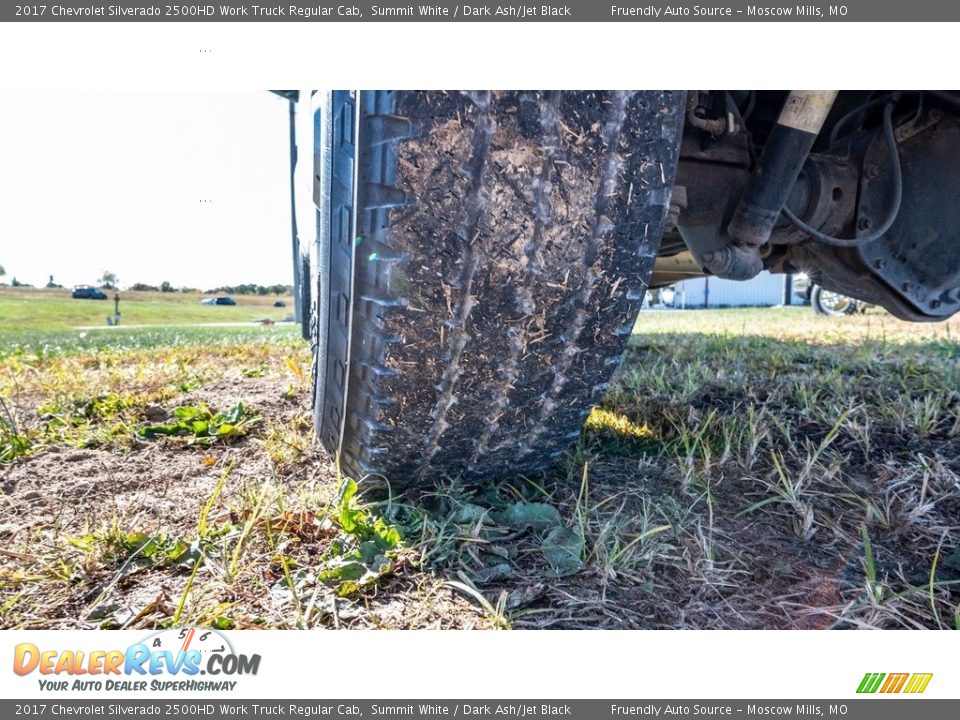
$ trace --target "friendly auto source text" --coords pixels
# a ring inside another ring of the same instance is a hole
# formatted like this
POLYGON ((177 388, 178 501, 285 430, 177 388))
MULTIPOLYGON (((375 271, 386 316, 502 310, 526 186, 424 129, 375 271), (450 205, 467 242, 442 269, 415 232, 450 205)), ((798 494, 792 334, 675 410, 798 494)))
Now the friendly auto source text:
MULTIPOLYGON (((618 18, 650 17, 648 18, 695 17, 806 17, 812 18, 825 16, 823 9, 814 5, 777 6, 772 7, 755 5, 749 5, 744 9, 734 9, 730 7, 682 6, 663 5, 623 6, 612 4, 610 8, 610 17, 618 18)), ((847 7, 843 5, 830 6, 829 15, 847 16, 847 7)))

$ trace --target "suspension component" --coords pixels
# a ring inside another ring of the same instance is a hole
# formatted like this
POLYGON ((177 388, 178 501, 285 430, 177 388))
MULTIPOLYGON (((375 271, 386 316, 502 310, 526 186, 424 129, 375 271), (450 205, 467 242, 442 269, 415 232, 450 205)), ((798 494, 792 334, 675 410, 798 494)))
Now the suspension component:
POLYGON ((837 91, 791 91, 767 140, 760 161, 754 170, 727 230, 736 245, 751 247, 759 247, 768 241, 794 185, 837 96, 837 91))

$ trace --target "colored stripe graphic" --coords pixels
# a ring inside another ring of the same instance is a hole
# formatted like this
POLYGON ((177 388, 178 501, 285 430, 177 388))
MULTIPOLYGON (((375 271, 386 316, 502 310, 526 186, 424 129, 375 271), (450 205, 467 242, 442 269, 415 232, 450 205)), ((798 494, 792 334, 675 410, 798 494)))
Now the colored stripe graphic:
POLYGON ((866 673, 857 690, 857 693, 872 693, 876 692, 885 676, 885 673, 866 673))
POLYGON ((881 693, 899 693, 909 677, 909 673, 890 673, 880 690, 881 693))
POLYGON ((904 692, 907 693, 923 693, 932 678, 933 674, 931 673, 914 673, 904 692))
POLYGON ((875 693, 888 694, 906 693, 913 694, 923 693, 933 677, 933 673, 893 673, 889 674, 868 672, 864 676, 856 691, 859 694, 871 694, 875 693))

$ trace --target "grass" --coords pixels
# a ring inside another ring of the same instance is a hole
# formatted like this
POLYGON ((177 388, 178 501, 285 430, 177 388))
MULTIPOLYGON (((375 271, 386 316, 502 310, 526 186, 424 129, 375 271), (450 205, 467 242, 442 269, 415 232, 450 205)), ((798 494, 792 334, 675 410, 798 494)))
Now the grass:
POLYGON ((59 356, 94 355, 113 355, 156 349, 235 347, 239 345, 296 341, 298 330, 288 325, 263 326, 257 325, 245 327, 166 326, 85 330, 34 330, 0 331, 0 358, 14 357, 28 363, 59 356))
POLYGON ((817 319, 807 308, 644 313, 610 391, 563 462, 540 478, 504 477, 480 488, 442 477, 434 490, 367 498, 317 450, 310 432, 308 351, 293 328, 212 328, 24 333, 0 357, 0 446, 4 511, 0 529, 0 626, 10 627, 158 627, 190 623, 215 627, 672 628, 958 628, 960 609, 960 354, 955 324, 907 325, 877 311, 851 318, 817 319), (256 418, 239 432, 195 434, 193 422, 221 425, 256 418), (174 436, 148 438, 150 426, 177 427, 174 436))
MULTIPOLYGON (((120 306, 123 325, 159 325, 209 323, 248 322, 265 318, 275 321, 282 320, 293 312, 293 300, 289 297, 279 298, 287 304, 285 308, 274 308, 273 304, 278 298, 271 296, 236 296, 237 306, 204 306, 199 302, 207 296, 197 293, 171 293, 122 291, 120 306)), ((0 337, 15 334, 27 326, 32 331, 66 330, 81 327, 106 327, 106 317, 114 313, 113 291, 106 291, 110 298, 104 301, 71 299, 69 289, 32 289, 0 287, 0 337)))

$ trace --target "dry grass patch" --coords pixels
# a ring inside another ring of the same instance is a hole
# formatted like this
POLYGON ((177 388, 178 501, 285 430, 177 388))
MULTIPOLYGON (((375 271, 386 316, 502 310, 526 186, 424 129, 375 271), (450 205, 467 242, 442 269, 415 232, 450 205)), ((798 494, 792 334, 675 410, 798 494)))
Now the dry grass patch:
POLYGON ((878 313, 839 319, 814 318, 807 309, 644 314, 617 379, 562 464, 540 477, 499 477, 479 486, 439 477, 435 487, 397 494, 375 478, 360 494, 317 449, 310 432, 308 350, 292 335, 267 342, 238 339, 226 344, 135 343, 126 350, 12 354, 0 362, 0 447, 16 448, 0 461, 0 610, 3 627, 155 627, 189 623, 216 627, 671 628, 958 628, 960 615, 960 351, 952 325, 910 326, 878 313), (189 432, 147 440, 142 428, 177 418, 176 408, 208 408, 212 417, 241 403, 258 421, 207 443, 191 441, 189 432))

